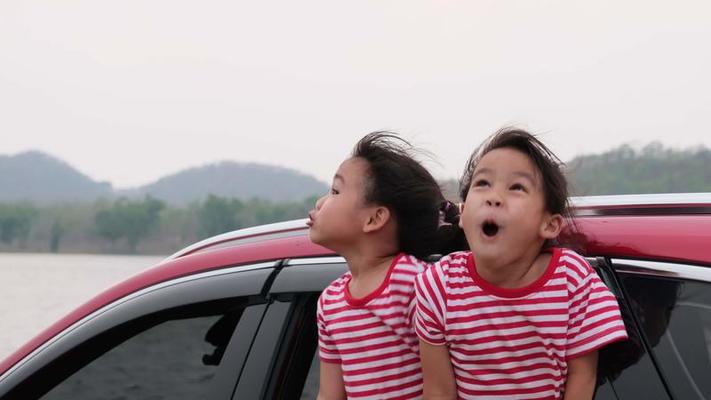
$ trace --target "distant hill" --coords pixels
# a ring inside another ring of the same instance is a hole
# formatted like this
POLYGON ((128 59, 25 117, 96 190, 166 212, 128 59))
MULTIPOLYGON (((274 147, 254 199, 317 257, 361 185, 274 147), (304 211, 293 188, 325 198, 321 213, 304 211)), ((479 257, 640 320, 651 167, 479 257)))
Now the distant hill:
POLYGON ((9 202, 23 200, 28 200, 42 204, 63 201, 77 201, 92 200, 102 196, 111 196, 112 188, 108 182, 97 182, 78 171, 63 161, 44 153, 36 151, 30 151, 11 156, 0 155, 0 202, 9 202))
POLYGON ((652 193, 706 192, 711 192, 711 151, 704 147, 682 150, 668 149, 656 141, 642 148, 636 149, 626 144, 602 154, 579 156, 567 163, 567 168, 571 190, 574 195, 637 194, 652 193))
MULTIPOLYGON (((152 196, 174 205, 182 205, 203 199, 209 194, 246 200, 257 197, 275 202, 300 201, 309 196, 324 194, 329 186, 309 175, 285 168, 260 164, 231 162, 227 161, 187 169, 162 178, 151 184, 126 190, 114 190, 110 183, 95 181, 61 160, 37 150, 10 156, 0 155, 0 203, 27 200, 39 204, 73 201, 91 201, 100 198, 152 196)), ((568 162, 566 168, 573 195, 592 195, 642 193, 711 192, 711 150, 704 147, 681 150, 669 149, 656 142, 640 148, 624 145, 600 154, 579 156, 568 162)), ((441 182, 449 199, 458 200, 457 183, 454 179, 441 182)))
POLYGON ((209 165, 187 169, 175 174, 164 177, 153 183, 133 190, 129 193, 141 196, 147 194, 170 203, 183 205, 196 200, 200 200, 211 194, 223 197, 228 197, 244 199, 259 198, 280 202, 301 200, 309 196, 324 194, 329 186, 311 176, 287 168, 253 163, 239 163, 226 161, 209 165))
POLYGON ((128 197, 141 197, 149 195, 175 205, 184 205, 193 201, 204 199, 210 194, 225 197, 233 197, 243 199, 260 198, 276 202, 300 201, 309 196, 325 193, 329 186, 313 177, 290 169, 274 166, 250 163, 223 162, 187 169, 175 174, 164 177, 151 184, 132 189, 114 190, 110 183, 94 181, 63 161, 47 154, 37 151, 32 151, 10 156, 0 156, 0 202, 11 202, 25 200, 38 204, 72 201, 92 201, 99 198, 128 197))

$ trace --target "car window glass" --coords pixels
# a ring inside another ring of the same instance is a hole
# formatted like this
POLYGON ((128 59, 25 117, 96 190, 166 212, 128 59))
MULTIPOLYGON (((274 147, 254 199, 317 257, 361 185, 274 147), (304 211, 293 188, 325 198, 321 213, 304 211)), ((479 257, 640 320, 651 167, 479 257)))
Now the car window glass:
POLYGON ((223 358, 224 352, 242 314, 242 307, 216 315, 211 308, 202 307, 202 311, 186 310, 166 320, 155 316, 149 320, 135 322, 133 326, 119 328, 108 337, 101 339, 118 343, 81 368, 42 397, 49 400, 138 398, 145 399, 174 399, 179 398, 210 399, 212 381, 223 358), (126 331, 132 332, 126 340, 126 331))
MULTIPOLYGON (((292 295, 283 294, 279 296, 284 300, 290 298, 291 306, 288 320, 277 345, 277 355, 267 385, 266 394, 264 398, 277 400, 316 399, 319 382, 319 368, 318 361, 315 357, 318 339, 316 323, 316 304, 319 293, 305 293, 292 295)), ((255 365, 253 364, 244 367, 247 368, 255 365)), ((240 380, 241 386, 244 376, 240 380)), ((256 341, 253 348, 257 346, 256 341)))
POLYGON ((711 284, 691 281, 685 281, 646 276, 630 275, 621 277, 634 311, 643 329, 654 356, 675 398, 692 399, 711 398, 711 381, 708 376, 711 369, 711 284))
POLYGON ((320 374, 320 360, 318 356, 318 350, 316 350, 310 365, 306 380, 301 395, 300 400, 314 400, 317 398, 319 386, 320 374))

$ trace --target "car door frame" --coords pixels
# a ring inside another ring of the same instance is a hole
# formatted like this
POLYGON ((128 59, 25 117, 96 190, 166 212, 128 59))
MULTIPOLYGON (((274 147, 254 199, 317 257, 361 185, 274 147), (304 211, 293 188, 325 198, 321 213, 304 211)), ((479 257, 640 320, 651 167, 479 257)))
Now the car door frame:
MULTIPOLYGON (((243 398, 258 399, 279 397, 278 390, 284 383, 290 352, 299 351, 294 348, 294 341, 285 340, 297 338, 302 346, 306 339, 297 335, 304 329, 311 329, 313 352, 316 348, 315 342, 316 338, 315 301, 323 290, 334 280, 347 271, 345 260, 341 257, 318 257, 285 260, 284 266, 278 273, 268 291, 269 305, 256 339, 251 349, 244 368, 245 373, 241 376, 232 399, 234 400, 243 398), (313 307, 313 319, 305 320, 305 307, 313 307)), ((309 369, 305 369, 296 380, 304 380, 309 369)))

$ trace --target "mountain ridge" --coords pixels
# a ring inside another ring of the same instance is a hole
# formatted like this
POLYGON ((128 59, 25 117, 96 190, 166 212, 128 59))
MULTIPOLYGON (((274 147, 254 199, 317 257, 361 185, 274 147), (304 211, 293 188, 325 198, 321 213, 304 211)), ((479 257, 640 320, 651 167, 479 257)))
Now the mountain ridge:
POLYGON ((39 204, 74 201, 92 201, 100 198, 141 197, 148 195, 175 205, 182 205, 201 200, 210 195, 248 199, 257 197, 276 202, 294 201, 326 192, 327 185, 312 176, 293 169, 265 164, 224 160, 187 168, 164 176, 148 184, 130 188, 114 188, 111 183, 96 181, 62 159, 40 151, 32 150, 12 155, 0 155, 0 202, 28 201, 39 204))
MULTIPOLYGON (((115 188, 108 182, 95 181, 63 160, 43 152, 33 150, 10 156, 0 154, 0 202, 28 201, 39 204, 75 201, 87 202, 102 198, 112 199, 120 197, 137 198, 149 196, 165 201, 170 205, 182 206, 205 199, 209 195, 246 200, 258 198, 274 202, 300 201, 308 197, 325 193, 329 186, 312 176, 296 170, 273 165, 225 160, 187 168, 165 176, 145 185, 131 188, 115 188)), ((569 180, 571 195, 594 195, 636 193, 711 192, 711 150, 701 145, 685 149, 666 148, 658 142, 652 142, 641 148, 624 144, 601 153, 579 155, 566 163, 565 170, 569 180)), ((451 179, 441 182, 450 199, 457 199, 457 182, 451 179)))

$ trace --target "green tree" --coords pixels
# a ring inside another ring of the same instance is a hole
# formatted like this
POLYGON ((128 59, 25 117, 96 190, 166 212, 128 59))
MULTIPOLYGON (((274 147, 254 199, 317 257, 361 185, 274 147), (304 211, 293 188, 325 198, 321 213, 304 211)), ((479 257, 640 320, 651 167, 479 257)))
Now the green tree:
POLYGON ((208 237, 240 228, 240 222, 239 215, 244 206, 240 200, 236 199, 228 199, 210 194, 199 209, 199 235, 202 237, 208 237))
POLYGON ((124 235, 124 229, 121 215, 116 204, 111 208, 99 211, 95 217, 95 223, 98 235, 110 241, 113 248, 114 242, 124 235))
POLYGON ((133 201, 123 198, 116 200, 110 208, 101 211, 96 214, 95 223, 98 234, 114 243, 118 238, 125 238, 130 252, 134 254, 139 241, 146 236, 159 220, 159 213, 165 206, 163 202, 147 196, 146 198, 140 201, 133 201))
POLYGON ((679 150, 665 148, 660 142, 653 142, 637 150, 627 144, 601 154, 579 156, 568 163, 567 170, 572 193, 576 195, 594 195, 617 194, 700 192, 711 192, 711 150, 702 147, 679 150))
POLYGON ((66 231, 66 227, 59 220, 55 220, 51 227, 50 236, 50 251, 54 253, 58 252, 60 241, 62 237, 66 231))
POLYGON ((0 241, 6 244, 11 244, 16 241, 24 242, 27 238, 29 234, 32 221, 35 217, 37 213, 35 207, 28 203, 12 203, 8 204, 0 204, 0 241))
POLYGON ((159 213, 165 207, 164 203, 156 199, 147 196, 142 202, 129 203, 124 210, 125 218, 124 224, 125 234, 131 253, 135 253, 136 247, 139 241, 146 236, 157 223, 159 219, 159 213))

